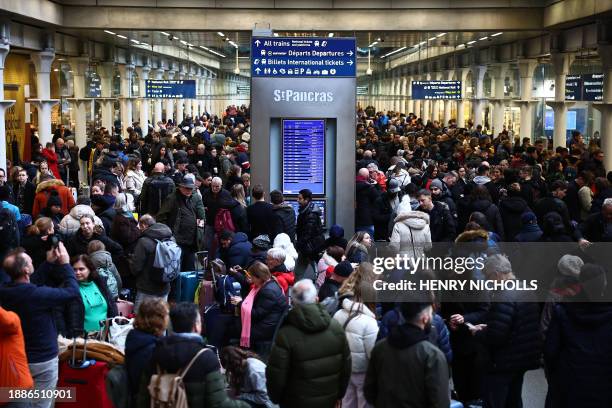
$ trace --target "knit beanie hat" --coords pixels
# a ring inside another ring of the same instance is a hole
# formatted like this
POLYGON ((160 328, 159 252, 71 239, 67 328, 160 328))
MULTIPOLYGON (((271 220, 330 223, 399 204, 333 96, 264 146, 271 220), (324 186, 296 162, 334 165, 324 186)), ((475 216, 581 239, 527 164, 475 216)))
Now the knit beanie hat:
POLYGON ((350 276, 353 271, 353 267, 351 263, 347 261, 342 261, 335 266, 334 270, 334 274, 338 275, 338 276, 346 278, 346 277, 350 276))
POLYGON ((430 189, 435 188, 437 188, 441 190, 443 189, 443 186, 442 181, 438 179, 435 179, 431 181, 430 185, 430 189))
POLYGON ((584 264, 583 260, 577 256, 565 254, 559 261, 558 264, 558 270, 562 275, 577 278, 580 276, 581 269, 584 264))
POLYGON ((329 234, 330 238, 340 238, 344 237, 344 230, 341 225, 334 224, 330 229, 329 234))
POLYGON ((266 250, 270 249, 271 245, 270 238, 266 235, 263 234, 258 236, 253 240, 253 246, 257 248, 262 250, 266 250))
POLYGON ((524 212, 521 217, 521 221, 522 225, 527 225, 537 221, 537 219, 536 215, 532 212, 524 212))

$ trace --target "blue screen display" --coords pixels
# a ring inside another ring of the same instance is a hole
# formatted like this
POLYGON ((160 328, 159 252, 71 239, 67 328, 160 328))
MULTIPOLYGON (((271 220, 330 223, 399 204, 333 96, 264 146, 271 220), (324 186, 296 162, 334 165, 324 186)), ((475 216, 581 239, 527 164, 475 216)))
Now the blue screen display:
MULTIPOLYGON (((574 110, 568 110, 566 114, 566 130, 573 130, 577 129, 577 112, 574 110)), ((554 130, 554 113, 552 109, 547 109, 545 113, 545 130, 554 130)))
MULTIPOLYGON (((321 200, 313 199, 312 201, 321 211, 321 221, 323 226, 327 225, 326 224, 325 218, 326 214, 326 202, 325 200, 321 200)), ((297 201, 293 200, 286 200, 286 203, 292 206, 296 216, 296 220, 299 212, 299 205, 297 201)))
POLYGON ((461 99, 461 81, 448 81, 434 80, 430 81, 411 81, 412 99, 423 100, 459 99, 461 99))
POLYGON ((196 87, 195 80, 146 80, 145 85, 146 89, 145 94, 147 98, 166 98, 189 99, 196 99, 196 87))
POLYGON ((282 120, 282 170, 283 194, 298 194, 301 189, 310 189, 314 195, 325 195, 325 119, 299 119, 295 120, 282 120))

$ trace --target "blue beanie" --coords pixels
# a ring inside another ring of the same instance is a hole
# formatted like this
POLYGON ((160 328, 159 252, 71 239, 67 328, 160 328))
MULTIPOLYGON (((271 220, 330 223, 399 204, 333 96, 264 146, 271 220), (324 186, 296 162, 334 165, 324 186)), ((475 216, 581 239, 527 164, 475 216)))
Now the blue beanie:
POLYGON ((532 212, 526 212, 522 214, 521 219, 521 223, 524 225, 530 224, 534 222, 537 222, 537 218, 535 214, 532 212))
POLYGON ((342 226, 336 224, 332 226, 329 231, 329 236, 332 238, 343 238, 344 236, 344 230, 342 226))

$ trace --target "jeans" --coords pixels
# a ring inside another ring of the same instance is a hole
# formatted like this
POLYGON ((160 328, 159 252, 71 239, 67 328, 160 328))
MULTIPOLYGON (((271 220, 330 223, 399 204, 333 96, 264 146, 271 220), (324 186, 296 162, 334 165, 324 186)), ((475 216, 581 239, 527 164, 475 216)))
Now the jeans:
POLYGON ((517 371, 519 372, 499 373, 487 373, 484 379, 485 384, 484 389, 484 408, 522 408, 522 388, 525 371, 517 371))
MULTIPOLYGON (((57 386, 59 367, 59 361, 57 356, 51 360, 45 362, 29 364, 30 371, 34 381, 34 385, 36 389, 47 389, 54 390, 57 386)), ((31 400, 31 407, 36 408, 49 408, 53 405, 54 399, 40 399, 38 400, 31 400)))
POLYGON ((363 390, 363 386, 365 381, 366 373, 352 373, 350 379, 346 392, 342 400, 342 408, 365 408, 370 407, 366 400, 364 396, 363 390))
POLYGON ((136 296, 134 308, 134 312, 137 313, 140 305, 144 300, 149 299, 161 299, 165 301, 167 301, 168 297, 168 295, 160 296, 147 294, 140 291, 138 291, 136 296))

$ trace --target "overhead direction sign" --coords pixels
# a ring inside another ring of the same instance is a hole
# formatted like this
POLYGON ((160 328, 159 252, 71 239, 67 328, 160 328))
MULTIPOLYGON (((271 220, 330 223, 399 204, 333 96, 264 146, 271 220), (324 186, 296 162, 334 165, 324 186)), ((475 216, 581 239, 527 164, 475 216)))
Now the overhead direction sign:
POLYGON ((461 99, 461 81, 447 80, 432 80, 428 81, 412 81, 412 99, 423 100, 459 99, 461 99))
POLYGON ((251 73, 253 78, 260 77, 307 77, 314 78, 337 77, 356 77, 356 42, 354 38, 282 37, 252 37, 251 50, 251 73))
POLYGON ((147 98, 173 98, 196 99, 196 87, 195 80, 145 80, 145 86, 146 90, 145 94, 147 98))

